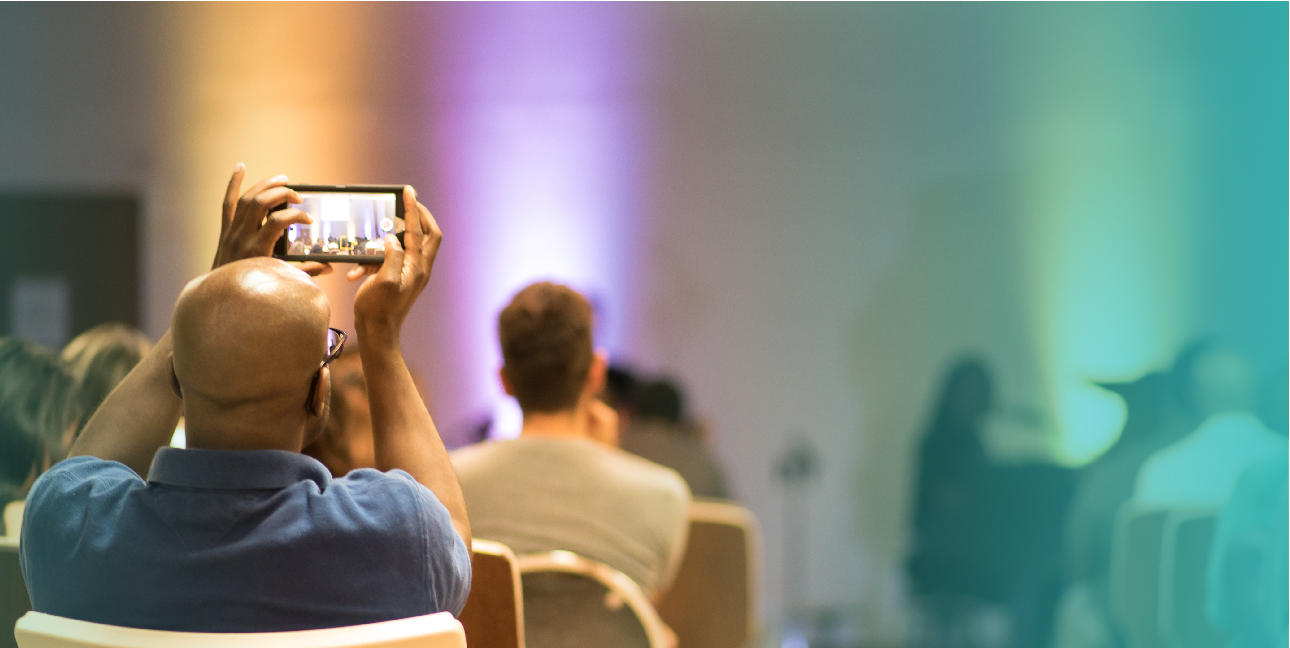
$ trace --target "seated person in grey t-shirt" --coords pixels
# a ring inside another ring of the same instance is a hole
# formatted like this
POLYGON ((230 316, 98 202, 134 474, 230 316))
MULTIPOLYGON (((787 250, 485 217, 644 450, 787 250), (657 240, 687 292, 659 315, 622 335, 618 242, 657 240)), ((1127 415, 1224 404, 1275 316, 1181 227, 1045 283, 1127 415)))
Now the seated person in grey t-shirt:
POLYGON ((666 590, 683 551, 687 532, 688 488, 678 473, 615 448, 617 425, 615 411, 594 397, 602 388, 606 370, 605 356, 593 351, 591 336, 592 314, 588 300, 567 287, 545 282, 532 285, 519 292, 500 315, 498 328, 504 365, 499 373, 506 392, 517 399, 523 413, 522 431, 517 439, 469 446, 451 454, 476 536, 504 543, 518 554, 564 549, 609 565, 635 580, 649 594, 666 590))
POLYGON ((399 341, 403 321, 427 281, 441 238, 437 225, 409 187, 403 191, 407 225, 403 250, 391 237, 383 265, 352 268, 350 279, 371 275, 354 296, 354 321, 371 401, 376 467, 333 479, 322 463, 299 452, 319 436, 327 418, 331 362, 342 353, 344 333, 328 331, 329 307, 326 296, 300 269, 267 257, 286 226, 310 219, 300 210, 269 211, 274 205, 300 201, 283 175, 260 183, 238 199, 243 170, 239 165, 226 194, 222 235, 213 270, 187 285, 174 309, 172 328, 108 396, 63 461, 38 478, 30 491, 22 527, 21 562, 34 610, 73 619, 140 628, 205 632, 261 632, 357 625, 463 608, 470 583, 470 530, 464 503, 446 452, 401 356, 399 341), (166 448, 182 407, 186 414, 187 449, 166 448))

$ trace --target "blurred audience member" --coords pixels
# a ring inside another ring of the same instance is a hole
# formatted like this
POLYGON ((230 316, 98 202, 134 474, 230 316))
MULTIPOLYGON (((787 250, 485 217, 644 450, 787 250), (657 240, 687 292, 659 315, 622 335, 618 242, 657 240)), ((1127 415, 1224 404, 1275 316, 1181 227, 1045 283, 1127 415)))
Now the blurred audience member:
POLYGON ((694 497, 729 498, 723 472, 707 447, 701 429, 684 418, 683 398, 678 388, 666 379, 648 384, 640 389, 636 407, 637 421, 626 430, 620 440, 620 447, 639 456, 677 471, 687 483, 694 497))
POLYGON ((506 543, 517 554, 565 549, 616 568, 637 582, 647 592, 661 592, 670 581, 681 556, 686 538, 689 491, 677 473, 613 447, 617 425, 615 411, 595 397, 603 390, 607 360, 592 349, 592 310, 585 297, 564 286, 544 282, 531 285, 519 292, 499 316, 498 332, 503 360, 500 377, 506 392, 516 398, 524 416, 519 438, 459 448, 452 456, 477 536, 506 543))
POLYGON ((1287 463, 1285 455, 1254 463, 1243 470, 1219 518, 1210 548, 1206 588, 1206 612, 1211 625, 1232 638, 1228 648, 1270 648, 1287 646, 1287 591, 1289 587, 1287 557, 1290 550, 1287 540, 1287 463))
POLYGON ((1286 439, 1268 429, 1254 412, 1257 390, 1255 373, 1245 358, 1229 348, 1216 344, 1209 344, 1200 349, 1195 358, 1187 391, 1201 424, 1186 436, 1154 452, 1146 459, 1137 477, 1133 499, 1138 506, 1176 508, 1221 507, 1228 499, 1242 470, 1252 463, 1268 457, 1285 457, 1287 452, 1286 439))
POLYGON ((1116 443, 1100 457, 1080 471, 1076 490, 1065 522, 1064 541, 1066 576, 1071 579, 1062 606, 1059 648, 1112 648, 1119 644, 1118 631, 1111 619, 1109 604, 1109 576, 1114 524, 1119 508, 1131 498, 1138 469, 1152 452, 1177 438, 1177 427, 1166 424, 1172 404, 1168 376, 1153 371, 1135 381, 1100 385, 1123 398, 1126 408, 1126 420, 1116 443))
POLYGON ((600 395, 600 399, 614 409, 618 416, 620 436, 632 426, 636 419, 636 411, 640 385, 634 374, 624 366, 610 364, 606 374, 605 386, 600 395))
POLYGON ((1126 419, 1119 438, 1105 453, 1080 471, 1078 485, 1065 525, 1065 562, 1067 575, 1072 581, 1063 604, 1061 648, 1117 646, 1121 640, 1109 607, 1110 567, 1115 521, 1121 506, 1132 498, 1139 470, 1148 457, 1161 448, 1179 439, 1200 424, 1200 415, 1191 395, 1196 364, 1209 346, 1208 341, 1191 345, 1181 352, 1168 373, 1151 372, 1133 382, 1102 384, 1104 388, 1119 395, 1126 405, 1126 419))
POLYGON ((63 442, 80 424, 82 410, 77 395, 75 379, 64 363, 51 352, 37 345, 13 338, 0 338, 0 508, 9 501, 23 499, 34 480, 52 463, 62 458, 66 450, 63 442))
POLYGON ((330 413, 321 436, 315 442, 303 448, 303 453, 313 457, 325 465, 334 477, 340 477, 358 468, 374 468, 376 464, 370 405, 360 356, 357 350, 347 350, 330 365, 332 378, 330 413))
MULTIPOLYGON (((81 400, 85 414, 81 426, 85 424, 116 385, 138 364, 151 348, 151 342, 144 333, 129 325, 118 323, 107 323, 96 326, 76 337, 62 349, 61 358, 67 363, 78 382, 81 400)), ((73 440, 68 438, 67 445, 73 440)))

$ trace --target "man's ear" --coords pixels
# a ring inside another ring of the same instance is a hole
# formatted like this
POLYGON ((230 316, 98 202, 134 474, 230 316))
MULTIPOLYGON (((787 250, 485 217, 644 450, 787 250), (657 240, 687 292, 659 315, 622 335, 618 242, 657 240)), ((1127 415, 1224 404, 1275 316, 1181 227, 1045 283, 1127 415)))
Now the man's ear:
POLYGON ((169 378, 172 389, 175 395, 181 400, 183 399, 182 389, 178 380, 174 365, 173 353, 168 356, 169 378))
POLYGON ((584 393, 593 397, 597 396, 603 391, 606 379, 608 364, 608 353, 598 348, 593 354, 592 360, 588 371, 587 382, 584 388, 584 393))
POLYGON ((320 369, 320 374, 313 391, 310 395, 309 404, 309 411, 313 416, 318 417, 322 415, 327 403, 327 397, 330 391, 330 366, 325 366, 320 369))
POLYGON ((507 374, 505 366, 498 369, 498 375, 503 387, 505 393, 509 396, 514 396, 514 391, 513 386, 507 374))

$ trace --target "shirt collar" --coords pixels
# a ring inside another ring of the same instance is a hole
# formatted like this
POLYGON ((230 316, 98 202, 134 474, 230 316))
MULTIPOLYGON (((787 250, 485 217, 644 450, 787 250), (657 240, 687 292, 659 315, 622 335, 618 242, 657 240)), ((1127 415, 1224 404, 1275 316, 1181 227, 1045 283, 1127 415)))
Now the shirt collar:
POLYGON ((307 480, 315 481, 321 490, 326 490, 332 478, 325 466, 315 459, 300 453, 278 450, 228 451, 163 447, 155 455, 148 474, 148 482, 168 485, 193 488, 238 490, 243 489, 283 489, 307 480))

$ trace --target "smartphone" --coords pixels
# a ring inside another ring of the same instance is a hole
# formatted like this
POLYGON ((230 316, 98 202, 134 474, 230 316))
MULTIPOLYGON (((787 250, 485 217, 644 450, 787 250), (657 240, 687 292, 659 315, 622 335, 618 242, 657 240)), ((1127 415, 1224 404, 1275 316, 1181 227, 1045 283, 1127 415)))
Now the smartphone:
POLYGON ((288 261, 316 261, 338 263, 381 263, 384 259, 385 236, 393 233, 402 246, 404 227, 403 185, 286 185, 300 196, 301 203, 284 203, 273 210, 292 208, 307 212, 313 219, 313 224, 294 224, 288 227, 275 245, 273 256, 288 261))

